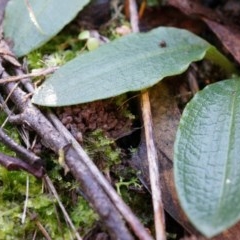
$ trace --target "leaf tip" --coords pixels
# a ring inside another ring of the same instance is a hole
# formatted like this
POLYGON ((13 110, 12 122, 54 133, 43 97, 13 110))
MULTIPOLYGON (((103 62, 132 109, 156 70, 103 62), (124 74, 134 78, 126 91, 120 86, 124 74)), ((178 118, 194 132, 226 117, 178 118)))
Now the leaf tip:
POLYGON ((34 94, 32 98, 32 103, 39 105, 46 106, 56 106, 57 104, 57 95, 54 89, 51 85, 48 85, 46 89, 43 84, 42 86, 37 89, 34 94))

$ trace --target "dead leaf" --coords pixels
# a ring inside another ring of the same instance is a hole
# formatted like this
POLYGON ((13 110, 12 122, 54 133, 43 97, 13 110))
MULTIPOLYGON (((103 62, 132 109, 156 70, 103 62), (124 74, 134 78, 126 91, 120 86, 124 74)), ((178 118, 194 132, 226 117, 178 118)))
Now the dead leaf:
POLYGON ((196 2, 187 0, 168 0, 168 2, 167 3, 172 6, 177 8, 185 14, 189 16, 190 15, 194 15, 194 17, 199 17, 197 18, 205 17, 212 20, 216 21, 220 21, 220 17, 219 14, 211 9, 204 6, 196 2))
POLYGON ((140 20, 140 27, 141 31, 145 31, 160 26, 172 26, 174 27, 186 29, 196 34, 198 34, 203 31, 204 31, 205 25, 202 21, 195 18, 187 17, 189 16, 184 15, 184 13, 177 9, 169 6, 162 6, 159 8, 146 8, 142 17, 140 20))
POLYGON ((235 59, 239 64, 240 62, 240 27, 235 24, 230 22, 228 18, 219 12, 219 13, 200 4, 199 3, 187 0, 168 0, 168 4, 177 8, 187 15, 193 16, 204 21, 211 30, 218 38, 223 45, 235 59))
MULTIPOLYGON (((173 147, 176 133, 181 114, 178 108, 173 87, 179 79, 173 79, 174 81, 167 79, 167 81, 163 81, 149 90, 152 113, 153 126, 155 137, 155 142, 158 153, 163 201, 165 210, 178 222, 190 233, 194 235, 193 239, 200 240, 206 240, 206 238, 200 235, 194 228, 188 220, 180 206, 174 184, 173 169, 173 147)), ((147 159, 146 147, 144 135, 142 133, 141 143, 136 154, 132 157, 131 162, 134 167, 141 172, 139 176, 140 179, 149 191, 150 191, 149 177, 147 159)), ((212 239, 213 240, 229 240, 236 239, 236 236, 240 236, 240 222, 238 224, 212 239)))
POLYGON ((230 52, 236 61, 240 64, 240 31, 232 25, 223 25, 219 23, 206 19, 202 19, 215 34, 219 39, 222 43, 225 48, 230 52))

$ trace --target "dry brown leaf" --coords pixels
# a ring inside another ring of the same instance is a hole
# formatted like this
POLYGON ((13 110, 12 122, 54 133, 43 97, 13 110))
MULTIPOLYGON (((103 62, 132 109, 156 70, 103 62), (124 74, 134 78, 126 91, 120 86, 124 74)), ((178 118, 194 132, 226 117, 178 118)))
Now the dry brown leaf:
POLYGON ((231 25, 223 25, 217 22, 207 19, 203 18, 204 21, 208 26, 215 34, 219 39, 222 43, 225 48, 229 51, 236 61, 240 64, 240 30, 231 25))
MULTIPOLYGON (((179 111, 174 93, 173 87, 177 80, 173 81, 169 80, 162 82, 150 89, 150 100, 151 104, 153 125, 155 137, 155 142, 158 152, 162 190, 163 200, 165 210, 178 222, 190 233, 195 236, 192 236, 194 240, 205 240, 207 239, 199 234, 190 223, 182 210, 178 201, 177 194, 175 189, 173 173, 173 148, 175 136, 180 118, 180 111, 179 111)), ((141 143, 136 154, 132 157, 132 164, 136 169, 141 170, 140 179, 146 187, 146 188, 150 190, 146 149, 144 135, 142 135, 141 143)), ((221 234, 211 239, 214 240, 231 240, 236 239, 236 236, 240 236, 240 222, 238 224, 221 234)))
POLYGON ((204 21, 211 30, 218 38, 219 40, 240 65, 240 31, 239 26, 229 22, 228 18, 218 12, 215 11, 195 2, 187 0, 168 0, 168 4, 177 8, 187 15, 193 16, 198 18, 204 21))
POLYGON ((172 6, 177 8, 185 14, 188 15, 194 15, 194 16, 199 18, 201 17, 205 17, 209 19, 211 19, 215 21, 220 21, 220 15, 209 8, 208 8, 196 2, 187 0, 168 0, 168 4, 172 6))

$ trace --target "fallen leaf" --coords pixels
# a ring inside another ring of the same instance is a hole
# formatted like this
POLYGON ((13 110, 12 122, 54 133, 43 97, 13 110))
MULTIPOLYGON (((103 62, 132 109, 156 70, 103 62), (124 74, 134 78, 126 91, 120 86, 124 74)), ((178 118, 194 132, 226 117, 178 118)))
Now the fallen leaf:
POLYGON ((240 31, 232 25, 223 25, 217 22, 207 19, 204 18, 203 20, 208 26, 216 35, 222 43, 225 48, 229 51, 236 61, 240 64, 240 31))
POLYGON ((177 8, 187 15, 193 16, 204 21, 214 34, 216 35, 223 45, 235 59, 240 64, 240 33, 239 26, 232 24, 228 20, 223 14, 221 15, 217 12, 198 3, 186 0, 168 0, 168 4, 177 8))
POLYGON ((177 8, 187 15, 193 15, 198 18, 203 17, 217 21, 220 21, 220 16, 215 12, 209 8, 206 7, 196 2, 191 1, 187 0, 168 0, 168 4, 177 8))
MULTIPOLYGON (((175 136, 180 118, 180 112, 176 102, 173 88, 173 84, 177 82, 174 78, 172 82, 167 79, 167 81, 163 81, 150 89, 150 98, 152 111, 153 125, 155 136, 155 141, 158 152, 159 164, 161 180, 163 201, 165 210, 179 223, 190 233, 195 235, 195 240, 206 240, 206 238, 200 235, 190 223, 181 208, 178 199, 175 188, 173 173, 173 145, 175 138, 175 136)), ((131 164, 142 173, 139 176, 140 179, 150 192, 149 176, 148 169, 146 148, 144 134, 142 134, 141 143, 136 154, 132 157, 131 164)), ((236 239, 236 236, 240 236, 240 222, 233 227, 210 240, 231 240, 236 239)))

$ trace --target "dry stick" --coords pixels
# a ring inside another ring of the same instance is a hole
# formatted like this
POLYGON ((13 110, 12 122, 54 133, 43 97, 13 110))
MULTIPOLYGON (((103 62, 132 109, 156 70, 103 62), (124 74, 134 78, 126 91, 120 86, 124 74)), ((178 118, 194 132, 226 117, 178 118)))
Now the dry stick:
MULTIPOLYGON (((51 68, 42 69, 38 71, 29 73, 30 74, 24 74, 16 76, 9 77, 1 79, 0 82, 1 84, 5 83, 18 81, 21 80, 32 77, 44 76, 54 72, 60 67, 49 67, 51 68)), ((19 73, 19 72, 20 71, 16 72, 19 73)))
MULTIPOLYGON (((81 157, 73 147, 71 147, 66 151, 65 160, 73 175, 81 184, 82 189, 104 222, 112 239, 132 240, 133 239, 130 233, 124 223, 121 216, 114 205, 111 202, 109 198, 103 190, 98 182, 96 182, 94 177, 82 160, 81 157)), ((35 107, 31 104, 30 100, 25 98, 26 94, 23 90, 17 87, 12 93, 11 98, 14 103, 18 108, 20 114, 9 117, 9 120, 17 124, 26 124, 36 132, 42 139, 46 146, 50 148, 57 153, 67 145, 69 144, 59 131, 58 132, 42 113, 35 107)), ((8 83, 3 87, 7 93, 11 92, 14 87, 15 83, 8 83)), ((5 71, 2 77, 7 77, 9 76, 5 71)))
POLYGON ((47 240, 52 240, 52 239, 45 228, 44 227, 41 223, 37 218, 37 214, 36 213, 32 213, 28 212, 29 216, 30 214, 30 219, 34 221, 40 231, 45 238, 47 240))
POLYGON ((56 199, 58 203, 60 208, 61 208, 62 212, 63 213, 66 220, 69 225, 73 231, 75 235, 77 240, 82 240, 81 236, 80 236, 71 220, 65 208, 62 203, 54 186, 50 178, 46 175, 45 174, 44 179, 47 184, 47 185, 52 193, 56 199))
POLYGON ((52 122, 55 127, 59 130, 61 130, 62 133, 68 141, 72 143, 73 146, 89 169, 103 188, 124 218, 132 229, 135 235, 141 240, 151 240, 152 238, 148 233, 144 227, 140 222, 137 217, 133 214, 131 210, 119 196, 106 179, 99 171, 77 141, 75 139, 72 135, 65 127, 62 123, 54 114, 49 111, 48 116, 52 122))
POLYGON ((32 165, 28 164, 20 159, 18 158, 5 155, 0 152, 0 165, 2 165, 7 169, 10 171, 18 170, 22 170, 21 169, 27 172, 28 172, 38 178, 40 178, 42 177, 44 173, 44 169, 42 167, 38 168, 34 168, 32 165))
POLYGON ((26 179, 26 191, 25 196, 26 194, 25 198, 23 211, 21 219, 21 224, 24 224, 26 218, 27 208, 29 196, 29 177, 27 174, 26 179))
POLYGON ((147 153, 149 168, 149 172, 151 187, 152 199, 153 203, 154 215, 156 238, 158 240, 166 240, 165 228, 164 211, 162 200, 160 179, 157 153, 154 141, 152 124, 151 109, 148 91, 146 91, 141 94, 142 113, 144 124, 146 143, 147 149, 147 153))
MULTIPOLYGON (((142 91, 141 95, 141 99, 142 115, 144 124, 147 152, 149 168, 149 172, 151 187, 153 207, 154 213, 154 217, 156 237, 157 240, 165 240, 166 238, 165 228, 164 211, 162 200, 161 187, 157 152, 154 141, 152 121, 150 101, 148 91, 142 91)), ((139 32, 138 19, 137 6, 135 0, 129 0, 130 18, 133 32, 139 32)))
MULTIPOLYGON (((35 89, 34 90, 34 86, 30 77, 32 76, 28 77, 27 77, 21 80, 20 80, 22 85, 23 85, 27 92, 32 93, 33 93, 35 89)), ((18 68, 14 69, 15 71, 15 75, 20 76, 20 75, 24 75, 26 76, 23 70, 24 69, 18 68)), ((43 76, 47 75, 48 73, 46 75, 46 72, 43 76)), ((34 72, 30 73, 31 74, 34 72)), ((32 77, 34 77, 33 75, 32 77)), ((35 72, 34 73, 35 75, 35 72)))
POLYGON ((41 162, 41 161, 40 157, 38 157, 30 151, 18 144, 5 133, 1 127, 0 128, 0 141, 4 143, 6 145, 12 150, 14 151, 18 154, 27 162, 32 165, 40 166, 41 162))
POLYGON ((44 227, 39 220, 35 220, 37 221, 35 222, 37 226, 46 239, 47 240, 52 240, 52 239, 49 235, 47 231, 44 227))

